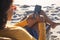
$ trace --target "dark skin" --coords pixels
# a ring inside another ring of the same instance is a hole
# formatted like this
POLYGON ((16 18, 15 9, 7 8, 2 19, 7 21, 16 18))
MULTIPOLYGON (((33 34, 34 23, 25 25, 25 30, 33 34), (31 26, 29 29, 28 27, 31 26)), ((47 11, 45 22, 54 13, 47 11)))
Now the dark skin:
POLYGON ((37 34, 38 32, 38 27, 37 27, 39 22, 49 23, 53 29, 58 25, 60 25, 60 23, 55 23, 50 20, 46 15, 44 11, 40 11, 42 12, 39 14, 44 16, 44 18, 42 18, 38 15, 37 14, 35 19, 33 19, 33 15, 30 15, 27 21, 28 21, 28 27, 30 27, 36 30, 37 34))
POLYGON ((51 19, 49 19, 46 15, 44 11, 43 10, 41 14, 44 16, 45 20, 45 22, 50 24, 52 28, 54 28, 58 25, 60 25, 60 23, 56 23, 51 21, 51 19))
MULTIPOLYGON (((30 15, 27 21, 28 21, 28 27, 30 27, 34 29, 34 31, 35 29, 37 33, 39 33, 38 24, 39 23, 43 22, 43 24, 45 20, 42 19, 45 19, 39 16, 41 15, 35 15, 36 17, 34 20, 33 15, 30 15)), ((42 13, 42 12, 41 11, 41 13, 42 13)))
POLYGON ((45 23, 49 23, 50 24, 52 28, 54 28, 58 25, 60 25, 60 23, 55 23, 50 20, 46 15, 44 11, 40 11, 42 12, 39 14, 44 16, 44 18, 42 18, 38 15, 37 14, 35 19, 33 19, 33 15, 30 15, 27 21, 28 21, 28 26, 32 27, 33 25, 39 22, 42 22, 43 19, 45 22, 45 23), (32 22, 32 23, 31 24, 31 22, 32 22))

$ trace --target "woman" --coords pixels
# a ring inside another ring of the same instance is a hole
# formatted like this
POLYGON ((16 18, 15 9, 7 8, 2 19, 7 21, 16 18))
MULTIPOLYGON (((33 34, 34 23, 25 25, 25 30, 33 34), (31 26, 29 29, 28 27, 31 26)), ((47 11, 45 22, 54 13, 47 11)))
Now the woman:
MULTIPOLYGON (((37 40, 29 34, 26 30, 20 27, 16 27, 16 26, 8 28, 6 27, 6 23, 9 18, 7 18, 11 15, 9 15, 11 10, 12 10, 11 7, 13 1, 11 0, 0 0, 0 37, 3 37, 1 36, 6 37, 7 37, 11 38, 15 40, 37 40)), ((12 11, 12 12, 13 12, 14 11, 12 11)))

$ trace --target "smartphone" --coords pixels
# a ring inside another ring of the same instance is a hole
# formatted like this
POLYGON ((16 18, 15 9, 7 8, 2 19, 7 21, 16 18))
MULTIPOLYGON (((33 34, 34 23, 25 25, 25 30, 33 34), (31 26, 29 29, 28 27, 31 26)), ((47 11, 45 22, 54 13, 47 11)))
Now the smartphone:
POLYGON ((41 6, 40 5, 36 5, 34 11, 35 14, 39 14, 41 10, 41 6))

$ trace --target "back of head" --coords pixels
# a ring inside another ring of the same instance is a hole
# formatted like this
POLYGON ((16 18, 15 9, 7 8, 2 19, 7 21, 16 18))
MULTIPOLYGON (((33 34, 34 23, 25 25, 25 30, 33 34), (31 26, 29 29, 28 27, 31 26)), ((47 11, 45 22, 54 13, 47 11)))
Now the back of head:
POLYGON ((0 30, 4 29, 7 19, 7 11, 10 7, 11 3, 12 5, 12 0, 0 0, 0 30))

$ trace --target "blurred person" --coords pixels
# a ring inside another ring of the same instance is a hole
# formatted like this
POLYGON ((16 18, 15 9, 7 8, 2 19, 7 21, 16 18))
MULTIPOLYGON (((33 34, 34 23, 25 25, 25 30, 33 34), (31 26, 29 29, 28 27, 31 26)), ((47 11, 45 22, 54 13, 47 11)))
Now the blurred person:
POLYGON ((33 18, 33 16, 34 14, 31 15, 28 17, 28 19, 24 20, 21 22, 16 23, 15 26, 21 26, 21 27, 24 27, 25 29, 27 29, 30 34, 33 35, 35 38, 38 39, 38 28, 37 28, 37 25, 39 21, 45 20, 45 23, 51 25, 46 29, 47 30, 47 34, 50 29, 52 27, 52 28, 55 28, 57 25, 60 25, 60 23, 55 23, 55 22, 53 22, 51 19, 48 18, 48 16, 46 14, 42 9, 41 12, 39 13, 39 15, 43 15, 44 16, 44 19, 41 20, 40 17, 38 17, 38 15, 36 15, 36 19, 33 18), (26 27, 26 25, 29 25, 26 27), (38 18, 38 19, 37 18, 38 18))

